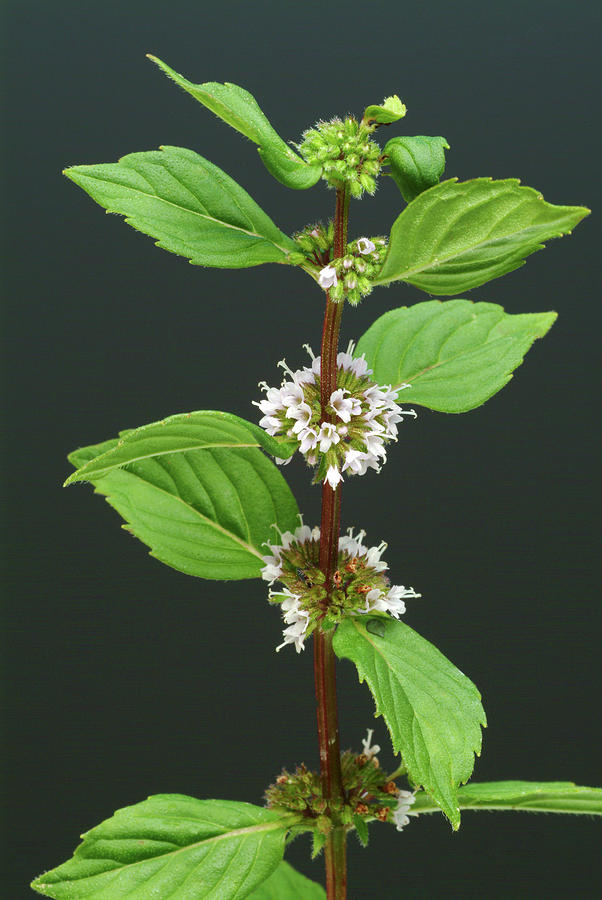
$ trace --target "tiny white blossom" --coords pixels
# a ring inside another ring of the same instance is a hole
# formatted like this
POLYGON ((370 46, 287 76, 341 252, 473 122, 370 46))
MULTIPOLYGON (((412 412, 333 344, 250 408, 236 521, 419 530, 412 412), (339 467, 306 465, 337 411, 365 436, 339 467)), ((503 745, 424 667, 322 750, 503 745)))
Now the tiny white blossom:
POLYGON ((375 730, 371 729, 367 729, 367 738, 361 741, 363 749, 363 754, 369 759, 375 756, 379 753, 381 749, 379 745, 375 744, 371 746, 372 736, 375 730))
POLYGON ((319 274, 318 281, 319 284, 325 291, 337 284, 337 276, 335 266, 328 265, 322 269, 319 274))
POLYGON ((340 437, 334 424, 322 422, 318 436, 320 443, 320 451, 323 453, 327 452, 333 444, 339 443, 340 437))
POLYGON ((357 240, 357 246, 358 250, 362 255, 366 255, 372 253, 376 248, 374 242, 373 242, 367 238, 363 237, 357 240))
POLYGON ((393 819, 398 831, 402 831, 403 827, 407 826, 410 822, 407 814, 409 813, 412 805, 415 801, 415 796, 411 791, 400 790, 398 797, 398 804, 396 808, 393 812, 393 819))
POLYGON ((298 439, 301 441, 299 449, 302 454, 306 454, 317 447, 318 441, 318 433, 313 429, 309 428, 305 428, 298 432, 298 439))
POLYGON ((337 486, 343 479, 339 470, 335 465, 329 467, 326 474, 325 481, 329 483, 333 491, 335 490, 337 486))
MULTIPOLYGON (((342 389, 337 389, 331 394, 329 402, 336 415, 345 423, 349 422, 354 411, 358 404, 355 398, 345 397, 345 394, 349 394, 349 391, 342 389)), ((361 412, 361 405, 359 405, 359 412, 361 412)))

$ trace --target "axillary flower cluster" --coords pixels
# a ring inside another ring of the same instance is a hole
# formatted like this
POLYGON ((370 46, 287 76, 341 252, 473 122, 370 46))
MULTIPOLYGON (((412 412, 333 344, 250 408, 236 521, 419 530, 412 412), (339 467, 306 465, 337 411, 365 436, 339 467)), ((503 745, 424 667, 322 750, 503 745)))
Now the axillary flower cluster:
POLYGON ((284 640, 278 650, 290 643, 294 644, 298 653, 304 649, 304 641, 319 623, 333 626, 345 616, 366 614, 379 615, 390 614, 397 618, 405 612, 405 599, 421 597, 413 589, 391 584, 385 573, 389 568, 382 558, 387 545, 383 542, 377 546, 367 547, 363 542, 366 534, 361 530, 355 537, 351 528, 346 536, 339 537, 337 567, 333 576, 333 585, 330 592, 326 591, 324 575, 319 566, 320 542, 320 528, 301 524, 295 531, 281 534, 279 544, 265 544, 271 553, 263 557, 265 565, 261 576, 272 585, 278 580, 284 586, 268 592, 271 602, 280 604, 286 627, 283 632, 284 640))
POLYGON ((337 356, 337 388, 331 394, 326 412, 328 419, 322 417, 320 389, 321 362, 306 345, 312 359, 311 365, 292 372, 282 360, 280 364, 289 375, 290 380, 284 380, 280 388, 270 387, 264 382, 260 384, 267 396, 256 404, 264 415, 259 424, 271 435, 297 440, 299 450, 305 457, 308 465, 316 467, 314 482, 327 481, 334 490, 343 479, 343 473, 362 476, 370 468, 379 471, 386 458, 385 444, 397 438, 397 425, 406 415, 417 416, 413 410, 402 410, 396 403, 398 393, 410 385, 380 386, 371 379, 372 372, 363 357, 353 358, 353 343, 337 356))

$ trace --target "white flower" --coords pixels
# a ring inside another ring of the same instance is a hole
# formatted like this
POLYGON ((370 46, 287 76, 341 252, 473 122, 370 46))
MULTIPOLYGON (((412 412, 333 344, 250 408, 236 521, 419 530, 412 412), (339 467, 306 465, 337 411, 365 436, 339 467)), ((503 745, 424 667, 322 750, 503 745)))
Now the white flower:
POLYGON ((396 808, 393 812, 393 819, 398 831, 402 831, 404 827, 408 825, 410 821, 407 814, 409 813, 412 805, 415 801, 415 796, 411 791, 400 790, 398 796, 398 804, 396 808))
POLYGON ((364 474, 365 471, 366 453, 353 449, 346 450, 344 465, 343 463, 342 471, 350 470, 352 474, 364 474))
POLYGON ((280 392, 282 404, 283 407, 292 407, 300 405, 304 402, 305 396, 302 387, 297 383, 289 382, 285 382, 280 392))
POLYGON ((345 394, 349 394, 349 390, 337 389, 331 394, 329 402, 331 407, 335 413, 343 422, 348 423, 352 415, 361 412, 361 405, 355 398, 345 397, 345 394))
POLYGON ((259 424, 269 435, 274 436, 277 434, 280 429, 281 425, 280 420, 272 416, 265 415, 260 421, 259 424))
POLYGON ((361 741, 363 749, 363 754, 369 759, 375 756, 379 753, 381 749, 379 745, 371 745, 372 737, 374 730, 372 729, 367 729, 367 738, 361 741))
POLYGON ((337 284, 337 276, 335 266, 328 265, 322 269, 319 274, 318 281, 319 284, 325 291, 337 284))
POLYGON ((366 255, 373 252, 376 248, 374 242, 373 242, 367 238, 363 237, 357 240, 357 246, 358 250, 362 255, 366 255))
POLYGON ((329 483, 333 491, 335 490, 337 486, 343 479, 339 469, 333 465, 328 468, 324 481, 329 483))
MULTIPOLYGON (((264 580, 268 581, 270 585, 279 578, 282 573, 281 560, 277 554, 273 556, 264 556, 263 558, 265 565, 261 572, 261 575, 264 580)), ((276 551, 278 548, 273 547, 272 549, 276 551)))
POLYGON ((334 424, 322 422, 318 436, 320 443, 320 451, 323 453, 327 452, 333 444, 339 443, 340 437, 334 424))
POLYGON ((309 428, 305 428, 298 432, 298 439, 301 441, 299 449, 302 454, 306 454, 317 447, 318 441, 318 433, 313 429, 309 428))

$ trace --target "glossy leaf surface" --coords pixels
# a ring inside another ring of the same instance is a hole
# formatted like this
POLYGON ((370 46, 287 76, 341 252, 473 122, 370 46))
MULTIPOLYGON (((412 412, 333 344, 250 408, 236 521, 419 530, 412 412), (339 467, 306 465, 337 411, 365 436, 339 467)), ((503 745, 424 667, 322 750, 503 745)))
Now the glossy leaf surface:
MULTIPOLYGON (((461 809, 472 810, 491 810, 596 815, 602 815, 602 788, 583 787, 570 782, 549 782, 501 781, 503 782, 471 783, 458 789, 458 802, 461 809)), ((439 811, 428 795, 423 792, 418 792, 411 813, 425 813, 439 811)))
POLYGON ((314 185, 321 176, 321 166, 311 166, 295 153, 289 145, 278 135, 261 109, 252 94, 235 84, 210 82, 194 84, 156 57, 149 55, 150 59, 160 67, 173 81, 220 118, 258 145, 259 153, 267 169, 279 181, 290 188, 297 189, 305 189, 314 185))
POLYGON ((272 455, 282 459, 290 457, 296 448, 296 444, 281 443, 268 435, 264 429, 232 414, 216 411, 197 411, 189 413, 178 414, 127 432, 115 443, 111 440, 108 450, 95 456, 69 476, 64 485, 80 481, 92 481, 114 469, 146 459, 201 449, 243 449, 249 447, 262 448, 272 455))
POLYGON ((418 404, 434 410, 451 413, 465 412, 479 406, 504 387, 512 377, 512 371, 521 364, 526 353, 536 339, 544 336, 556 319, 556 312, 512 315, 505 313, 501 306, 485 302, 475 303, 462 299, 441 302, 433 300, 390 311, 379 318, 358 341, 355 356, 364 355, 378 383, 396 385, 407 383, 411 385, 400 393, 400 402, 418 404))
POLYGON ((129 225, 155 239, 157 246, 189 259, 195 265, 230 268, 244 268, 270 262, 288 263, 288 254, 298 249, 292 240, 283 233, 240 185, 219 168, 191 150, 166 146, 157 151, 127 154, 116 163, 70 167, 64 173, 109 212, 124 215, 129 225))
POLYGON ((456 788, 470 777, 474 766, 474 755, 481 751, 481 727, 487 723, 479 692, 472 682, 431 644, 402 622, 382 616, 385 627, 382 638, 367 629, 368 617, 346 619, 339 626, 334 638, 334 648, 337 656, 349 659, 356 665, 360 681, 366 680, 376 703, 376 715, 383 715, 389 730, 394 750, 400 752, 412 783, 423 787, 447 816, 455 830, 461 822, 456 788))
POLYGON ((282 858, 286 833, 290 818, 250 804, 215 800, 200 800, 180 795, 156 795, 136 805, 119 810, 110 818, 83 835, 83 841, 70 860, 35 880, 31 887, 43 895, 62 900, 147 900, 152 897, 174 900, 237 900, 247 896, 276 870, 282 858))
POLYGON ((444 137, 412 136, 401 136, 389 140, 385 145, 383 152, 391 169, 390 174, 396 183, 405 200, 409 203, 419 194, 438 183, 445 169, 445 150, 451 148, 444 137))
POLYGON ((322 886, 304 876, 287 863, 283 861, 269 878, 261 884, 259 888, 249 896, 249 900, 326 900, 326 892, 322 886))
POLYGON ((387 255, 374 283, 385 284, 399 279, 434 295, 454 295, 478 286, 512 271, 522 265, 526 257, 543 247, 543 241, 569 233, 589 211, 581 207, 555 206, 546 202, 536 190, 523 186, 515 179, 495 181, 483 177, 461 183, 452 178, 419 194, 398 217, 392 227, 387 255))
MULTIPOLYGON (((259 577, 266 551, 262 543, 274 538, 274 523, 282 530, 294 530, 299 521, 297 504, 279 470, 261 451, 253 447, 211 448, 144 456, 120 468, 105 470, 105 474, 88 478, 126 522, 126 528, 150 548, 152 556, 183 573, 211 579, 227 580, 259 577)), ((122 452, 117 439, 75 451, 68 458, 78 470, 106 452, 122 452)))

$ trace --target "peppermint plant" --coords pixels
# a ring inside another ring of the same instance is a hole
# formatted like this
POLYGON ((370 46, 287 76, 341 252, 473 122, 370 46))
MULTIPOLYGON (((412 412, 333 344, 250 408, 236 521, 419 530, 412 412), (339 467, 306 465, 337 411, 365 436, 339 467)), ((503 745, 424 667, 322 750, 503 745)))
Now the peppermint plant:
MULTIPOLYGON (((86 833, 71 859, 37 878, 31 886, 42 895, 63 900, 252 898, 256 900, 343 900, 347 894, 346 845, 352 831, 366 847, 371 827, 407 828, 417 817, 439 811, 458 830, 462 810, 504 810, 602 815, 602 790, 568 783, 497 782, 468 784, 486 721, 479 691, 467 676, 405 622, 420 594, 389 571, 397 556, 354 524, 341 530, 341 497, 356 477, 380 472, 401 432, 410 441, 418 406, 454 415, 477 408, 505 386, 535 340, 544 336, 556 319, 556 312, 507 312, 495 303, 457 297, 517 268, 547 240, 570 233, 589 211, 581 207, 553 205, 515 179, 442 180, 449 145, 442 136, 394 136, 378 142, 386 126, 398 126, 407 110, 396 95, 367 108, 361 117, 346 116, 316 123, 292 146, 278 135, 251 94, 232 83, 193 84, 156 58, 150 57, 176 84, 256 145, 263 165, 285 187, 305 191, 323 181, 333 191, 334 215, 285 235, 247 192, 221 169, 191 150, 171 146, 127 155, 114 164, 72 166, 64 173, 107 210, 195 265, 240 268, 272 263, 302 268, 325 298, 321 347, 282 347, 294 364, 279 363, 285 374, 280 384, 262 383, 252 402, 260 410, 258 425, 224 411, 204 410, 174 415, 71 453, 74 470, 65 483, 88 482, 106 499, 155 558, 182 573, 210 580, 262 579, 269 585, 268 600, 283 615, 283 640, 277 650, 304 652, 313 644, 320 769, 283 770, 267 788, 263 804, 162 794, 122 809, 86 833), (377 714, 384 719, 399 763, 393 772, 382 768, 372 730, 356 749, 341 752, 335 680, 336 657, 349 659, 372 693, 377 714), (344 350, 338 347, 341 318, 379 286, 406 283, 429 295, 425 301, 390 309, 344 350), (398 215, 378 236, 349 233, 350 202, 374 193, 381 175, 390 176, 398 215), (303 459, 322 498, 320 523, 306 523, 280 467, 303 459), (307 831, 314 855, 324 855, 326 888, 300 875, 283 858, 288 842, 307 831)), ((268 382, 278 381, 272 361, 267 367, 268 382)))

